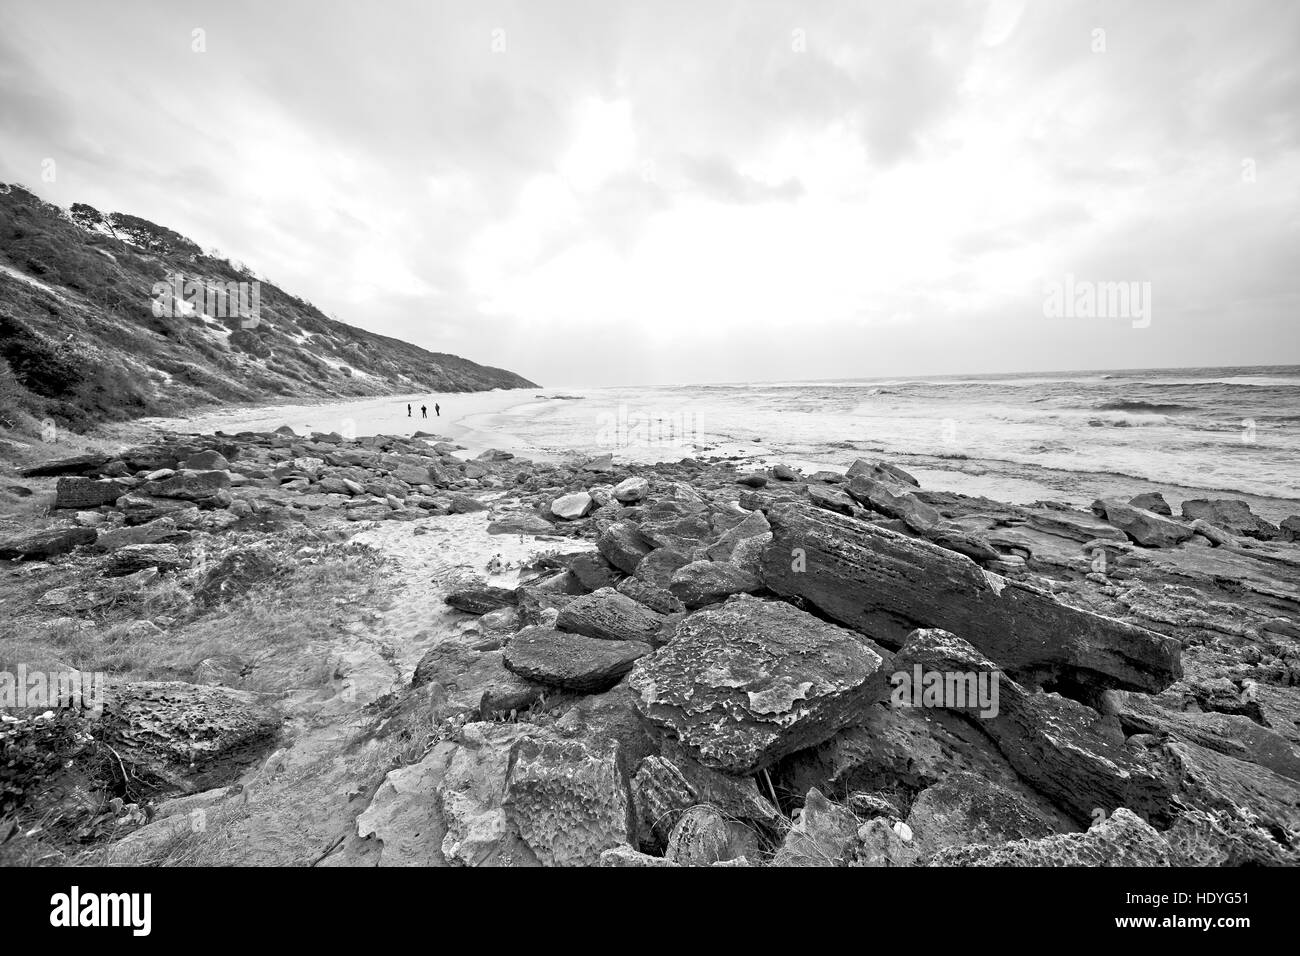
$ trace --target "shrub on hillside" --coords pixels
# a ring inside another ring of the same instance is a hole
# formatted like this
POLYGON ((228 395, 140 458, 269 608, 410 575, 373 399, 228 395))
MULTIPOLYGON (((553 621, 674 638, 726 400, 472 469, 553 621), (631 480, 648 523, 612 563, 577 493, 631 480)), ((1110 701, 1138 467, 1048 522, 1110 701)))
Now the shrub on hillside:
POLYGON ((19 384, 28 391, 46 398, 60 398, 70 393, 81 381, 82 371, 69 351, 28 328, 25 324, 7 314, 0 313, 0 357, 7 362, 19 384))

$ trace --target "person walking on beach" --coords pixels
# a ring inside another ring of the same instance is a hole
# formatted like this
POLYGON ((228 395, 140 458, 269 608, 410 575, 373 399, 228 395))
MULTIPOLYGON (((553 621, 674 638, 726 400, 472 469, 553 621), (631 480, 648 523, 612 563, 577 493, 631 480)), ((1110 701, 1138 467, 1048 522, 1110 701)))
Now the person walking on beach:
POLYGON ((440 405, 437 403, 435 403, 435 413, 437 417, 440 417, 440 405))
POLYGON ((427 406, 422 405, 421 408, 422 414, 422 418, 427 419, 427 406))
POLYGON ((412 417, 412 407, 410 403, 408 403, 407 406, 408 413, 408 417, 412 417))

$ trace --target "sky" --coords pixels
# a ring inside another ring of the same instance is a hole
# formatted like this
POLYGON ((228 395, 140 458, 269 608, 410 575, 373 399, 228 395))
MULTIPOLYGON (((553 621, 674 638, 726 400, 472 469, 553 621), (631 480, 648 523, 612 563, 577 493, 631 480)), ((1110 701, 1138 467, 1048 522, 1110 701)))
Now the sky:
POLYGON ((1100 2, 657 0, 373 0, 368 3, 0 0, 0 181, 22 183, 49 201, 140 214, 240 262, 347 323, 519 373, 546 386, 691 383, 1087 369, 1300 363, 1300 5, 1289 0, 1100 2), (1052 310, 1052 291, 1114 288, 1132 282, 1129 306, 1052 310))

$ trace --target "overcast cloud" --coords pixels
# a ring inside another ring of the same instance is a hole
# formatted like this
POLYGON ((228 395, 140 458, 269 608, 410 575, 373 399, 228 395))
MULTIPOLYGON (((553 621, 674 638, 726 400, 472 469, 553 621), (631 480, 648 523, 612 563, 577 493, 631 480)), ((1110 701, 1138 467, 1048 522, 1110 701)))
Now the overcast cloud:
POLYGON ((1300 5, 1292 2, 706 2, 521 1, 216 3, 0 0, 0 180, 22 182, 47 199, 139 214, 221 250, 349 323, 518 372, 549 386, 1300 362, 1300 5), (1044 318, 1044 285, 1069 273, 1083 280, 1151 282, 1152 322, 1044 318), (41 180, 44 159, 55 159, 55 182, 41 180))

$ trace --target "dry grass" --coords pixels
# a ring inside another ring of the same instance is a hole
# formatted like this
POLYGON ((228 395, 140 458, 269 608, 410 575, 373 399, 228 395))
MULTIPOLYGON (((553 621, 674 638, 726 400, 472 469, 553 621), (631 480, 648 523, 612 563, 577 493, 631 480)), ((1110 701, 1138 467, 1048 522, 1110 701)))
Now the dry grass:
POLYGON ((284 576, 210 609, 197 608, 190 595, 191 582, 179 576, 165 576, 141 589, 126 589, 92 609, 93 627, 51 616, 19 622, 0 645, 0 668, 24 661, 30 669, 40 663, 111 675, 126 680, 191 680, 199 663, 210 658, 233 658, 243 663, 247 676, 240 687, 272 695, 294 687, 316 686, 330 679, 325 656, 310 654, 310 648, 327 640, 357 616, 356 608, 375 603, 386 591, 377 557, 359 549, 345 546, 326 549, 312 564, 292 565, 284 576))
POLYGON ((211 866, 230 865, 229 851, 232 832, 247 815, 247 809, 240 801, 234 799, 205 813, 203 828, 193 827, 190 816, 182 813, 153 825, 169 827, 169 832, 159 840, 128 840, 119 844, 111 844, 77 854, 67 861, 69 865, 90 866, 211 866))
MULTIPOLYGON (((347 626, 362 621, 366 609, 384 600, 390 591, 381 557, 369 549, 339 543, 304 549, 298 536, 291 533, 273 542, 288 570, 253 589, 211 607, 200 606, 191 598, 197 574, 166 575, 141 588, 128 588, 81 616, 95 619, 89 628, 66 623, 47 626, 55 611, 28 611, 18 627, 0 633, 0 668, 12 668, 16 662, 105 673, 112 680, 197 680, 196 667, 207 658, 234 659, 242 665, 242 677, 221 682, 275 699, 292 690, 319 688, 332 681, 334 664, 330 644, 345 638, 347 626)), ((85 780, 81 789, 98 798, 86 805, 57 804, 58 820, 36 819, 41 810, 19 811, 22 833, 3 841, 6 820, 0 820, 0 865, 94 864, 199 865, 226 863, 251 853, 238 824, 247 815, 242 803, 208 810, 206 829, 194 833, 187 825, 158 839, 125 842, 110 860, 106 850, 82 848, 111 834, 111 827, 89 826, 86 818, 98 819, 113 788, 102 789, 98 778, 85 780)), ((422 756, 432 731, 427 708, 406 710, 395 703, 386 713, 372 713, 373 726, 384 729, 347 758, 358 767, 352 779, 381 781, 387 771, 422 756)), ((67 574, 57 567, 38 574, 39 582, 18 582, 34 594, 68 582, 67 574)), ((6 608, 18 605, 11 578, 5 586, 6 608)), ((293 819, 292 794, 280 814, 293 819)), ((104 579, 90 578, 86 588, 100 588, 104 579)), ((295 786, 277 779, 277 792, 295 786)))

